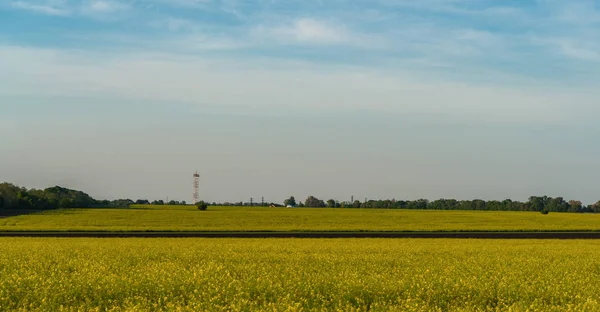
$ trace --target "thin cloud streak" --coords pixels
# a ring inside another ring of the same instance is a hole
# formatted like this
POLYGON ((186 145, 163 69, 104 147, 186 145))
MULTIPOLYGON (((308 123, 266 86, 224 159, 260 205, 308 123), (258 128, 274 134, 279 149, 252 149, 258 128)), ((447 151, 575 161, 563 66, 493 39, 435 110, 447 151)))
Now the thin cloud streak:
POLYGON ((27 10, 43 14, 57 16, 66 16, 70 15, 70 11, 67 10, 60 7, 56 7, 51 5, 39 4, 33 4, 28 2, 22 1, 11 2, 11 6, 18 9, 27 10))
POLYGON ((107 13, 111 13, 124 10, 130 7, 124 3, 109 1, 97 0, 99 1, 93 1, 83 10, 89 12, 106 14, 107 13))
POLYGON ((559 124, 572 121, 575 113, 588 109, 592 98, 588 95, 581 96, 575 91, 567 93, 569 98, 578 99, 577 107, 571 104, 550 88, 537 89, 525 86, 521 87, 478 86, 464 83, 436 82, 410 71, 383 71, 351 66, 325 67, 308 63, 280 62, 263 62, 213 58, 200 60, 173 55, 125 54, 108 58, 102 54, 70 53, 53 50, 41 50, 3 47, 4 54, 0 63, 5 70, 0 76, 2 83, 0 93, 47 95, 84 96, 99 98, 127 98, 177 102, 188 110, 201 111, 205 107, 217 106, 226 111, 299 111, 305 114, 321 111, 369 111, 396 114, 418 118, 436 118, 474 122, 559 124), (16 66, 10 64, 29 64, 16 66))
POLYGON ((81 4, 77 5, 64 1, 51 1, 49 0, 44 2, 28 1, 16 1, 11 3, 12 8, 34 12, 42 14, 54 16, 69 17, 77 15, 103 15, 125 10, 129 8, 128 4, 123 2, 103 0, 83 1, 81 4))
POLYGON ((339 44, 351 40, 350 35, 343 27, 331 25, 331 24, 313 19, 307 18, 302 18, 294 21, 289 25, 272 27, 272 28, 260 26, 255 31, 259 36, 264 35, 267 40, 279 40, 285 42, 292 42, 322 44, 339 44))

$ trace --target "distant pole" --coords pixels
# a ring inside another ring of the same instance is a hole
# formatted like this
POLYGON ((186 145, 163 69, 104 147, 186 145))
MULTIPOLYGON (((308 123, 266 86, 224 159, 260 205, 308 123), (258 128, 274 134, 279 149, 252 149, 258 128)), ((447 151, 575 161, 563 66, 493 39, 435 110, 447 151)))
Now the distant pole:
POLYGON ((250 198, 250 206, 253 206, 253 198, 250 198))
POLYGON ((354 203, 354 197, 352 194, 351 199, 351 203, 354 203))
POLYGON ((262 197, 261 200, 261 206, 264 206, 264 197, 262 197))
POLYGON ((198 172, 196 171, 193 176, 194 177, 193 182, 193 204, 195 205, 199 200, 199 180, 200 176, 198 172))

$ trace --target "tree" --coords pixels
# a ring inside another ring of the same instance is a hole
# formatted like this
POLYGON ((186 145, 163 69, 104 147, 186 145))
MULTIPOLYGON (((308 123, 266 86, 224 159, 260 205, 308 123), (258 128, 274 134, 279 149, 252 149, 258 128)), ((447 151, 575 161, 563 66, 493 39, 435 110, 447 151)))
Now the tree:
POLYGON ((570 202, 569 200, 569 205, 568 212, 579 212, 583 210, 583 206, 581 201, 571 200, 570 202))
POLYGON ((528 208, 533 211, 541 211, 545 209, 546 204, 548 201, 548 197, 546 196, 541 197, 535 196, 530 196, 528 204, 528 208))
POLYGON ((506 199, 501 202, 501 208, 498 210, 515 210, 514 204, 512 200, 510 199, 506 199))
POLYGON ((569 209, 570 205, 561 197, 557 197, 555 198, 549 198, 545 208, 549 211, 556 212, 567 212, 569 209))
POLYGON ((326 206, 324 202, 323 201, 318 199, 313 196, 309 196, 306 200, 305 202, 305 206, 308 207, 318 208, 322 208, 326 206))
POLYGON ((485 209, 488 210, 492 210, 496 211, 499 210, 503 210, 502 208, 502 204, 500 201, 494 200, 492 200, 485 203, 485 209))
POLYGON ((296 201, 294 197, 295 196, 291 196, 290 198, 285 200, 284 203, 285 206, 291 206, 293 207, 297 205, 296 201))
POLYGON ((61 208, 87 208, 98 204, 98 202, 83 192, 60 187, 57 186, 43 190, 30 189, 30 190, 8 183, 0 183, 0 197, 2 198, 0 206, 1 209, 41 210, 61 208))
POLYGON ((406 208, 409 209, 427 209, 427 208, 429 201, 425 199, 419 199, 415 201, 411 201, 407 202, 406 208))
POLYGON ((121 208, 127 208, 131 205, 136 203, 133 200, 129 199, 118 199, 110 202, 109 201, 109 205, 110 207, 121 208))
POLYGON ((335 200, 331 199, 330 198, 327 202, 327 207, 331 208, 335 208, 336 207, 336 203, 335 200))
POLYGON ((482 200, 478 199, 476 199, 472 201, 474 206, 475 210, 485 210, 486 206, 486 202, 482 200))
POLYGON ((590 206, 592 207, 591 208, 592 212, 596 213, 600 213, 600 201, 597 202, 590 206))
POLYGON ((200 201, 196 203, 196 205, 197 209, 202 211, 207 210, 208 206, 204 201, 200 201))

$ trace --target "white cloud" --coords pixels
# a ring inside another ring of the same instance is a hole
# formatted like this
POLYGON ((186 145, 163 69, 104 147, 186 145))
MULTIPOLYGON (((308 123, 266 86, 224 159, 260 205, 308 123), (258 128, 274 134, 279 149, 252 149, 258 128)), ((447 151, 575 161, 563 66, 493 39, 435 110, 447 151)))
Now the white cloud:
POLYGON ((129 7, 126 3, 112 1, 102 0, 95 0, 88 3, 83 9, 83 13, 94 14, 105 14, 112 13, 125 10, 129 7))
POLYGON ((592 41, 586 41, 574 40, 571 38, 559 38, 535 37, 530 40, 535 44, 548 47, 555 53, 576 61, 589 62, 600 62, 600 45, 592 41))
POLYGON ((563 2, 559 5, 554 4, 555 16, 556 20, 568 24, 587 27, 591 26, 591 25, 600 23, 600 11, 597 10, 593 1, 567 1, 563 2))
POLYGON ((109 56, 97 53, 1 47, 0 52, 0 93, 43 96, 50 95, 79 96, 97 98, 123 98, 142 99, 172 103, 185 103, 188 110, 203 111, 207 106, 219 107, 226 111, 244 112, 279 111, 301 111, 312 113, 321 111, 363 110, 401 115, 410 118, 437 118, 456 121, 511 123, 562 123, 574 120, 576 115, 589 116, 599 112, 592 100, 600 96, 597 91, 582 92, 554 87, 540 88, 526 85, 518 87, 503 87, 434 81, 410 71, 386 70, 369 70, 363 67, 315 65, 306 63, 220 59, 175 55, 153 55, 146 53, 137 53, 109 56))
POLYGON ((165 19, 164 24, 168 29, 172 31, 189 30, 196 30, 198 27, 195 23, 189 20, 185 19, 176 18, 170 17, 170 18, 165 19))
POLYGON ((302 45, 325 48, 325 47, 342 46, 364 49, 381 49, 389 47, 390 40, 382 33, 365 33, 353 31, 347 27, 342 23, 305 17, 285 22, 274 22, 261 24, 253 28, 250 32, 250 37, 241 38, 246 44, 246 46, 298 45, 302 45))
POLYGON ((27 10, 48 15, 60 16, 77 15, 90 15, 107 14, 125 10, 130 6, 123 2, 104 0, 85 0, 76 5, 64 0, 46 0, 44 1, 16 1, 11 3, 12 8, 27 10))
MULTIPOLYGON (((348 36, 345 30, 333 26, 326 23, 311 19, 304 18, 296 21, 291 29, 289 29, 289 34, 295 37, 298 41, 317 42, 329 43, 330 42, 342 42, 348 40, 348 36)), ((284 34, 286 31, 284 28, 284 34)))
POLYGON ((313 19, 307 18, 302 18, 294 21, 290 24, 270 27, 264 26, 260 26, 255 29, 255 33, 268 39, 272 39, 285 42, 292 42, 316 44, 337 44, 352 41, 351 35, 344 27, 313 19))
POLYGON ((522 11, 518 8, 503 6, 501 1, 491 1, 495 5, 482 8, 477 8, 477 4, 480 3, 485 5, 485 1, 480 0, 476 1, 462 0, 421 0, 417 1, 411 0, 380 0, 375 2, 388 8, 408 8, 426 11, 469 16, 480 16, 488 18, 497 18, 516 17, 521 15, 522 11))
POLYGON ((560 42, 559 45, 563 54, 572 58, 573 58, 585 61, 600 61, 600 50, 592 48, 588 48, 579 46, 571 42, 560 42))
POLYGON ((163 4, 171 6, 179 7, 196 8, 203 8, 212 1, 210 0, 154 0, 150 2, 153 2, 159 4, 163 4))
POLYGON ((61 16, 65 16, 70 14, 70 12, 64 8, 52 5, 52 3, 42 4, 34 4, 23 1, 16 1, 11 3, 11 7, 15 8, 32 11, 39 13, 48 15, 61 16))

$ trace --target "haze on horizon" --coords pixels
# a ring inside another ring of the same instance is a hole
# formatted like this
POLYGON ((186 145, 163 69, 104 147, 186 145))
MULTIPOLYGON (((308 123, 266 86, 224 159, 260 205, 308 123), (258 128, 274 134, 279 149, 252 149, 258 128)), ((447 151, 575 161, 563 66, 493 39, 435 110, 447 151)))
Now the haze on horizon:
POLYGON ((253 1, 231 0, 12 0, 0 2, 0 180, 38 189, 58 185, 82 190, 97 198, 130 198, 191 200, 192 172, 201 171, 201 198, 208 201, 254 201, 282 202, 291 195, 302 201, 309 195, 324 199, 428 198, 524 200, 533 195, 561 196, 590 204, 599 200, 600 110, 600 3, 596 1, 541 0, 531 1, 460 0, 253 1))

